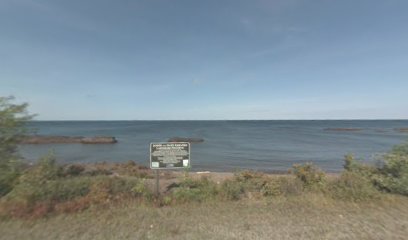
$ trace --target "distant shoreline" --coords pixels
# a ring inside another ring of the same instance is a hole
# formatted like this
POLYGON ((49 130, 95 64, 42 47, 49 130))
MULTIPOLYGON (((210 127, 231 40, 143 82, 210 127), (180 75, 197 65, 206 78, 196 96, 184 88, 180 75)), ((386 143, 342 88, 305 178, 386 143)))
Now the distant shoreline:
POLYGON ((178 122, 176 121, 184 122, 189 121, 193 122, 202 121, 210 122, 219 121, 234 121, 238 122, 243 121, 408 121, 408 119, 214 119, 192 120, 181 120, 183 119, 175 120, 136 120, 88 120, 74 120, 70 119, 72 120, 32 120, 28 122, 178 122))

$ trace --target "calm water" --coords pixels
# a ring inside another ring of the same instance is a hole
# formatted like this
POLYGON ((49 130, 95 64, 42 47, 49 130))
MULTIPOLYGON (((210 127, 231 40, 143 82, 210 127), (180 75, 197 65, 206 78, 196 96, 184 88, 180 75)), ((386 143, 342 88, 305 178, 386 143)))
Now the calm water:
POLYGON ((311 161, 328 171, 341 171, 343 162, 343 156, 348 153, 352 153, 366 161, 375 161, 379 155, 387 151, 394 145, 408 140, 408 133, 396 132, 394 128, 408 127, 408 120, 366 121, 356 121, 351 121, 67 121, 33 122, 29 125, 36 129, 37 134, 46 135, 89 136, 115 136, 119 142, 111 145, 58 144, 36 145, 25 145, 20 147, 24 157, 33 161, 39 157, 53 150, 59 161, 63 163, 74 162, 121 162, 132 160, 147 166, 149 162, 149 143, 166 141, 173 136, 205 138, 205 143, 192 144, 191 155, 193 170, 226 171, 232 171, 240 169, 250 169, 266 171, 285 171, 294 164, 311 161), (359 132, 346 132, 324 131, 325 128, 351 128, 363 128, 359 132))

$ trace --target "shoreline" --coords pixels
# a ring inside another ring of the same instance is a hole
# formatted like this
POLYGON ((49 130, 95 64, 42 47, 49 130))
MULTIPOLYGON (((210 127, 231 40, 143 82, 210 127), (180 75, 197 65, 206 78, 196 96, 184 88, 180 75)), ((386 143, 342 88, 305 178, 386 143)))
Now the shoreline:
MULTIPOLYGON (((90 176, 105 175, 110 177, 127 178, 132 177, 144 179, 149 188, 153 190, 156 188, 156 170, 138 164, 133 161, 127 161, 129 162, 115 163, 100 162, 98 163, 84 163, 62 164, 57 165, 66 170, 71 168, 74 171, 79 171, 78 176, 90 176)), ((199 180, 206 178, 218 184, 222 184, 225 180, 232 180, 236 174, 246 172, 257 175, 264 176, 268 178, 289 177, 296 177, 288 171, 274 172, 267 172, 248 169, 242 169, 238 171, 192 171, 188 169, 159 169, 159 190, 160 194, 164 194, 168 192, 174 184, 177 184, 183 181, 187 178, 194 180, 199 180)), ((342 172, 333 173, 322 171, 328 179, 338 178, 342 172)), ((35 166, 35 164, 31 164, 27 167, 35 166)))
MULTIPOLYGON (((232 175, 236 173, 247 171, 261 173, 267 175, 277 176, 282 175, 291 175, 290 171, 293 167, 288 167, 287 170, 262 170, 250 168, 239 168, 232 170, 225 170, 221 169, 214 171, 203 168, 193 169, 195 168, 185 169, 181 168, 177 169, 159 169, 161 174, 166 174, 166 172, 171 174, 178 175, 184 174, 186 171, 190 174, 205 176, 206 175, 232 175)), ((73 165, 82 166, 86 168, 84 169, 90 170, 98 168, 115 172, 114 170, 118 168, 129 166, 134 166, 142 170, 151 172, 152 175, 156 169, 152 169, 146 164, 141 164, 135 160, 121 161, 117 162, 111 161, 85 162, 59 162, 57 158, 57 165, 64 167, 73 165)), ((29 167, 37 164, 38 160, 27 159, 23 159, 23 164, 29 167)), ((325 174, 330 175, 338 175, 344 170, 336 171, 329 171, 321 169, 325 174)), ((310 163, 308 162, 299 162, 298 164, 310 163)))

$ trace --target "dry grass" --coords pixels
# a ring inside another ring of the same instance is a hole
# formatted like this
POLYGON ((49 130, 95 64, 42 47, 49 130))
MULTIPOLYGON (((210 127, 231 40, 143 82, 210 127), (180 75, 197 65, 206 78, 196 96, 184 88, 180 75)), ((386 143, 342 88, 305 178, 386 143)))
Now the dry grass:
POLYGON ((137 203, 129 202, 120 206, 111 207, 103 210, 90 209, 81 213, 60 215, 45 219, 29 220, 11 220, 0 222, 0 239, 139 239, 288 239, 406 239, 408 235, 408 198, 399 196, 387 195, 378 200, 357 203, 335 200, 316 194, 306 194, 301 196, 268 198, 261 200, 243 200, 235 202, 209 202, 200 204, 194 203, 159 208, 143 206, 137 203))

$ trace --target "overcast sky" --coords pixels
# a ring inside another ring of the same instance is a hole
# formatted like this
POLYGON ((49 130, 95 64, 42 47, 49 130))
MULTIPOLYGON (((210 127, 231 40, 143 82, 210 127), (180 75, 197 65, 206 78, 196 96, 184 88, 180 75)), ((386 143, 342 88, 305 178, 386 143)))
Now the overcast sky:
POLYGON ((116 120, 277 119, 408 119, 408 0, 232 0, 228 1, 218 0, 148 0, 144 1, 130 0, 0 0, 0 96, 14 95, 18 101, 30 102, 30 112, 38 114, 37 120, 116 120))

